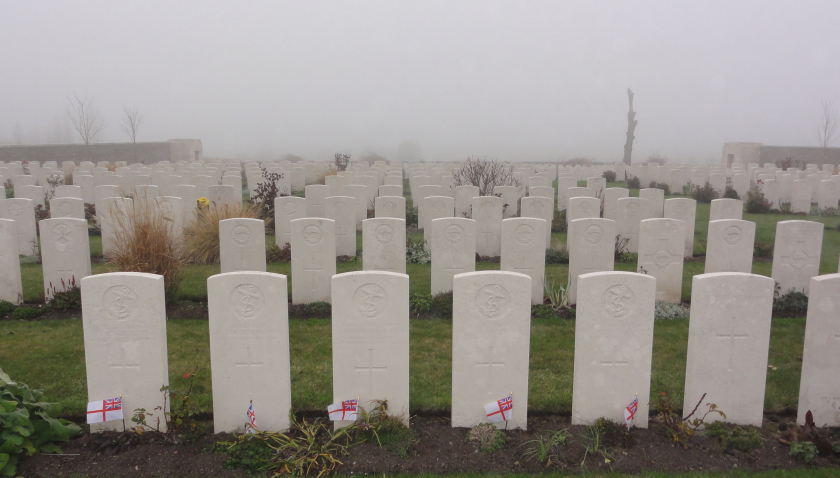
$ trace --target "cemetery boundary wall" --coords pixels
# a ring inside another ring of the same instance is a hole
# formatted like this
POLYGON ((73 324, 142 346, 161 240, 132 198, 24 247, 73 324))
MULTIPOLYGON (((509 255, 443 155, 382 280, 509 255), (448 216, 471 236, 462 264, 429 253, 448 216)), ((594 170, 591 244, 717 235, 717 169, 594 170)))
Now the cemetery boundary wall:
POLYGON ((814 164, 821 165, 825 164, 840 165, 840 148, 834 147, 776 146, 770 146, 759 143, 724 143, 721 161, 729 167, 734 163, 745 165, 749 163, 757 163, 761 165, 769 163, 774 165, 777 161, 789 158, 802 161, 806 164, 814 164))
POLYGON ((56 161, 59 165, 64 161, 73 161, 77 163, 84 161, 107 161, 112 162, 123 161, 129 164, 141 163, 150 164, 162 161, 168 161, 172 162, 183 161, 191 162, 203 159, 203 152, 201 140, 195 139, 186 139, 182 140, 169 140, 161 142, 115 143, 73 144, 13 145, 0 145, 0 162, 25 161, 37 161, 41 163, 48 161, 56 161))

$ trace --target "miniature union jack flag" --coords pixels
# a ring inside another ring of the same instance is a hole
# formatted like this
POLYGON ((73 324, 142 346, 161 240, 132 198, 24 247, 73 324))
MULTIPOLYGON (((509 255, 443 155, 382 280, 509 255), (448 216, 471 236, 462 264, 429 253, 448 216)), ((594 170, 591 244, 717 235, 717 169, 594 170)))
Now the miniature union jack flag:
POLYGON ((631 423, 633 420, 638 408, 638 397, 636 396, 629 406, 627 406, 624 411, 624 418, 628 429, 631 427, 631 423))
POLYGON ((512 396, 507 397, 486 405, 484 407, 486 414, 490 423, 505 421, 512 419, 513 408, 512 401, 512 396))
POLYGON ((249 422, 246 426, 247 430, 247 433, 253 433, 257 429, 255 412, 253 406, 252 400, 247 411, 247 415, 249 422))
POLYGON ((352 399, 350 400, 346 400, 339 403, 332 404, 327 407, 329 416, 331 420, 356 420, 357 418, 358 399, 352 399))
POLYGON ((114 420, 123 420, 122 402, 122 398, 120 397, 110 399, 91 402, 88 403, 87 412, 87 423, 91 424, 96 423, 114 420))

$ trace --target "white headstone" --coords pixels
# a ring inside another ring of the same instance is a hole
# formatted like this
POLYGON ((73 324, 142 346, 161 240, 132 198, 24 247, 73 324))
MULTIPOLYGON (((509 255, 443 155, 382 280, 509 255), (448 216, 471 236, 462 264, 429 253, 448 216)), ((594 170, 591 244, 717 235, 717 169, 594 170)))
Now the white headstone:
POLYGON ((544 234, 546 249, 551 243, 551 227, 554 214, 553 194, 552 197, 546 197, 536 196, 524 197, 520 200, 521 204, 521 217, 537 218, 546 221, 546 225, 544 234))
POLYGON ((648 200, 648 210, 644 213, 646 218, 650 219, 653 218, 662 218, 664 213, 664 192, 662 189, 654 188, 647 188, 639 190, 639 198, 646 199, 648 200))
POLYGON ((743 204, 742 200, 724 198, 726 199, 716 199, 711 201, 710 216, 710 221, 729 219, 742 219, 743 208, 743 204))
POLYGON ((330 279, 336 272, 336 246, 335 221, 329 219, 315 218, 304 218, 291 221, 292 282, 293 304, 301 304, 313 302, 330 300, 330 279))
POLYGON ((0 200, 0 218, 14 220, 16 224, 18 252, 23 255, 30 256, 37 256, 37 237, 35 220, 34 203, 31 199, 19 198, 12 198, 10 199, 0 200))
POLYGON ((214 433, 242 433, 248 420, 246 412, 252 403, 257 416, 257 427, 261 430, 283 430, 288 428, 291 397, 287 280, 285 275, 262 272, 232 272, 212 276, 207 280, 213 401, 214 433))
POLYGON ((329 186, 312 184, 305 187, 306 205, 306 216, 311 217, 319 217, 326 218, 324 205, 325 203, 325 198, 331 196, 329 186))
POLYGON ((282 249, 286 244, 290 243, 290 222, 293 220, 308 217, 307 210, 307 199, 293 196, 286 196, 282 197, 278 197, 274 200, 275 222, 275 244, 282 249))
POLYGON ((547 223, 542 219, 524 217, 507 219, 502 221, 502 238, 501 247, 500 270, 528 275, 531 279, 531 298, 532 304, 542 304, 544 296, 545 256, 545 251, 547 247, 542 231, 547 227, 547 223))
POLYGON ((572 425, 592 424, 600 416, 622 423, 624 409, 639 395, 638 408, 632 423, 639 428, 648 428, 648 399, 650 391, 655 295, 656 284, 652 277, 628 272, 599 272, 581 275, 578 279, 579 290, 577 303, 572 411, 572 425))
POLYGON ((476 221, 477 230, 476 237, 477 242, 476 247, 476 252, 481 256, 495 257, 501 255, 501 237, 503 214, 503 206, 504 202, 501 198, 493 196, 472 197, 472 219, 476 221))
POLYGON ((811 202, 813 193, 811 185, 804 179, 799 180, 793 180, 792 185, 791 212, 796 213, 803 213, 808 214, 810 211, 811 202))
POLYGON ((83 278, 91 275, 90 250, 87 223, 84 219, 60 218, 43 220, 39 222, 41 254, 43 267, 43 283, 46 301, 52 300, 55 292, 61 292, 80 285, 83 278))
MULTIPOLYGON (((332 340, 333 362, 333 402, 359 398, 359 404, 369 410, 371 400, 387 400, 391 414, 401 418, 408 425, 409 409, 409 277, 404 274, 385 272, 365 271, 344 273, 332 277, 332 340)), ((350 421, 336 421, 336 427, 350 425, 350 421)))
POLYGON ((578 293, 578 279, 580 275, 598 272, 614 271, 614 258, 616 230, 616 222, 608 219, 590 218, 588 219, 578 219, 570 222, 568 232, 567 239, 569 254, 569 281, 567 289, 570 304, 575 304, 578 293))
POLYGON ((375 199, 375 218, 396 218, 405 221, 406 209, 406 200, 404 197, 388 196, 380 196, 375 199))
POLYGON ((627 239, 628 241, 626 245, 627 251, 633 253, 638 252, 639 244, 640 221, 647 218, 643 215, 647 209, 646 205, 648 200, 635 197, 628 197, 617 200, 618 206, 618 219, 617 228, 622 240, 627 239))
POLYGON ((730 272, 751 273, 756 225, 752 222, 735 219, 717 220, 709 222, 704 273, 730 272))
POLYGON ((647 219, 641 221, 639 237, 638 266, 638 271, 652 276, 657 279, 656 288, 656 299, 668 302, 677 303, 681 301, 683 267, 685 222, 674 219, 647 219))
POLYGON ((601 202, 598 198, 590 197, 569 197, 566 215, 567 223, 577 219, 594 218, 600 218, 600 212, 601 202))
POLYGON ((519 195, 517 186, 496 186, 492 193, 501 195, 503 202, 504 209, 503 210, 503 218, 506 219, 514 216, 518 214, 518 205, 519 195))
POLYGON ((472 202, 474 197, 479 197, 479 190, 478 186, 466 185, 455 187, 454 199, 455 199, 455 217, 472 218, 472 202))
POLYGON ((673 198, 665 201, 664 206, 664 218, 681 220, 686 224, 685 235, 685 240, 684 257, 689 258, 693 257, 694 239, 696 208, 696 200, 685 198, 673 198))
MULTIPOLYGON (((701 408, 706 403, 713 403, 726 413, 726 422, 741 425, 762 426, 774 285, 773 280, 763 276, 739 273, 717 273, 693 276, 692 305, 690 314, 683 416, 688 415, 702 398, 701 408)), ((719 416, 711 413, 706 419, 707 423, 719 420, 719 416)))
POLYGON ((819 271, 824 227, 822 223, 807 221, 796 220, 794 221, 781 221, 776 224, 776 229, 774 253, 771 276, 780 285, 780 294, 786 294, 791 291, 803 292, 808 296, 808 288, 811 278, 819 275, 819 271))
POLYGON ((618 199, 629 197, 629 189, 623 188, 606 188, 604 194, 604 203, 603 218, 618 221, 618 199))
POLYGON ((245 218, 232 218, 219 221, 220 253, 221 273, 248 271, 266 272, 265 225, 264 220, 245 218))
POLYGON ((454 217, 454 198, 443 196, 429 196, 423 199, 424 221, 422 225, 424 232, 425 249, 429 250, 430 246, 429 244, 431 236, 431 221, 436 219, 454 217))
POLYGON ((16 221, 9 219, 0 219, 0 300, 4 300, 18 306, 23 302, 22 287, 22 282, 18 246, 17 242, 18 238, 16 228, 16 221))
POLYGON ((393 218, 376 218, 363 220, 363 271, 377 271, 394 272, 402 274, 406 274, 406 228, 404 220, 393 218))
POLYGON ((840 274, 829 274, 812 278, 809 289, 810 293, 805 333, 804 350, 802 357, 802 370, 798 406, 797 423, 804 424, 807 411, 812 411, 814 422, 819 426, 840 427, 840 382, 837 378, 840 374, 840 317, 840 274))
POLYGON ((531 278, 523 274, 498 271, 462 273, 454 277, 453 308, 452 402, 451 422, 453 427, 471 427, 488 421, 484 406, 512 395, 513 417, 505 424, 508 429, 527 428, 530 334, 531 278))
MULTIPOLYGON (((91 433, 110 430, 121 432, 131 425, 131 416, 134 410, 142 407, 151 412, 164 403, 164 396, 160 389, 169 384, 164 283, 164 276, 143 273, 121 272, 92 275, 81 280, 82 309, 88 401, 122 397, 123 420, 90 424, 91 433)), ((160 415, 169 411, 168 402, 166 409, 153 412, 160 415)), ((166 427, 162 419, 160 426, 164 432, 166 427)))
POLYGON ((50 200, 50 218, 64 218, 85 219, 84 200, 70 197, 65 197, 63 198, 54 198, 50 200))
POLYGON ((355 198, 344 196, 332 196, 325 199, 325 214, 327 218, 335 221, 336 247, 336 256, 355 256, 357 252, 357 239, 355 223, 355 213, 356 203, 355 198))
POLYGON ((452 279, 455 275, 475 271, 476 242, 477 224, 475 220, 460 218, 443 218, 432 221, 431 258, 431 295, 452 291, 452 279))

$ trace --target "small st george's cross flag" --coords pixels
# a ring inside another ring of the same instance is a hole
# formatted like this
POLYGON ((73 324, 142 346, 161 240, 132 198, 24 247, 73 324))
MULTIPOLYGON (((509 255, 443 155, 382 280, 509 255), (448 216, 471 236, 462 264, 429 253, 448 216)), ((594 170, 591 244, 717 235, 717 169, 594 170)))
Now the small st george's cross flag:
POLYGON ((330 419, 334 421, 339 420, 356 420, 357 418, 358 399, 352 399, 350 400, 346 400, 339 403, 332 404, 327 407, 330 419))
POLYGON ((115 420, 123 420, 123 415, 121 397, 117 398, 88 402, 87 411, 87 423, 89 424, 115 420))
POLYGON ((636 396, 632 402, 625 408, 624 413, 624 417, 626 425, 629 429, 636 413, 638 408, 638 397, 636 396))
POLYGON ((256 417, 252 400, 246 413, 248 418, 248 424, 246 425, 247 433, 254 433, 257 429, 256 421, 256 417))
POLYGON ((508 396, 508 397, 501 399, 486 405, 484 407, 489 422, 492 423, 506 421, 512 419, 513 408, 512 401, 512 396, 508 396))

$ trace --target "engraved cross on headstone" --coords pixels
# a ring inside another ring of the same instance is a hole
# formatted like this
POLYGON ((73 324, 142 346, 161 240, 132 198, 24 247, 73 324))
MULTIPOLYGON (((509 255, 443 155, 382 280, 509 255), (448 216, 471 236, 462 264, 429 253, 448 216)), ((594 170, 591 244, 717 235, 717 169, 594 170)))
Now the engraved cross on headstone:
POLYGON ((786 264, 792 268, 797 269, 801 269, 810 265, 814 265, 816 256, 811 256, 806 252, 805 243, 807 241, 803 240, 797 240, 795 249, 786 255, 782 255, 781 258, 786 260, 786 264), (804 261, 804 264, 795 264, 799 261, 804 261))
POLYGON ((114 369, 119 369, 124 371, 129 369, 133 369, 139 372, 140 363, 138 359, 129 357, 129 355, 136 356, 138 344, 134 343, 122 343, 119 348, 120 359, 111 361, 113 363, 109 363, 109 368, 114 369), (129 353, 128 348, 131 348, 133 353, 129 353))
POLYGON ((483 241, 488 241, 492 238, 490 236, 494 235, 493 234, 492 228, 489 226, 483 226, 482 229, 481 233, 484 237, 483 241))
MULTIPOLYGON (((749 336, 749 334, 734 334, 734 324, 730 330, 733 330, 728 334, 717 334, 717 339, 721 339, 730 340, 729 353, 729 360, 728 371, 732 371, 733 361, 734 361, 735 341, 737 339, 747 339, 749 336)), ((733 324, 737 319, 733 316, 732 318, 733 324)))
POLYGON ((624 357, 620 355, 618 348, 617 344, 612 346, 612 351, 611 355, 613 360, 608 360, 600 362, 602 366, 626 366, 629 362, 626 360, 619 360, 619 358, 623 359, 624 357))
POLYGON ((372 353, 373 349, 368 349, 368 356, 367 365, 360 366, 356 365, 354 366, 355 372, 367 372, 368 378, 368 391, 369 395, 373 396, 372 383, 372 374, 375 372, 387 372, 387 365, 381 366, 373 366, 372 353))
POLYGON ((323 272, 323 268, 316 268, 315 263, 314 265, 315 259, 315 258, 311 256, 310 256, 308 261, 310 265, 304 267, 304 272, 323 272))
POLYGON ((263 367, 263 361, 257 361, 252 358, 251 347, 246 347, 246 356, 245 361, 239 361, 235 362, 235 367, 245 367, 249 368, 254 367, 263 367))

